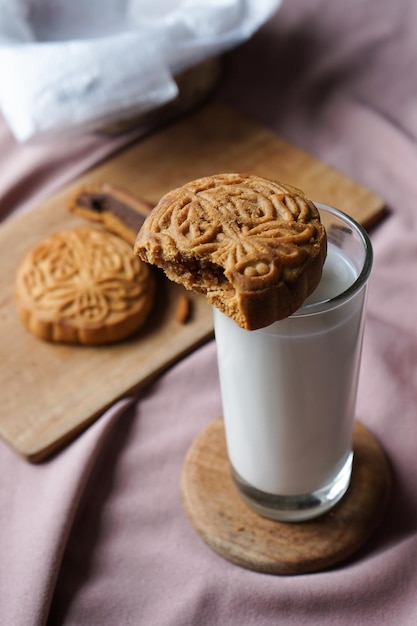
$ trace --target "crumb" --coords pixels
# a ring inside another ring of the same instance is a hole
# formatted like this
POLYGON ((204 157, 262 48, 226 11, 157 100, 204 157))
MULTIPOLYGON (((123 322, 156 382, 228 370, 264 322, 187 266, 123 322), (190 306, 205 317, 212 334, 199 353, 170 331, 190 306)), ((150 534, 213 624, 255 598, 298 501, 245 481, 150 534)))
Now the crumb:
POLYGON ((178 300, 175 319, 178 323, 183 324, 188 323, 190 316, 191 305, 189 297, 185 294, 181 294, 178 300))

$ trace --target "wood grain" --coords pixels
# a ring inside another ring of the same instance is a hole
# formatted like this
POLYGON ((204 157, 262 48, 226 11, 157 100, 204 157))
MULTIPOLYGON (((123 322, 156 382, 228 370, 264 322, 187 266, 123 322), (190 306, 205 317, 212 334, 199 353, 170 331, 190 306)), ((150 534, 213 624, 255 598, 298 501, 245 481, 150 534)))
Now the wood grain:
POLYGON ((17 319, 13 293, 16 268, 26 252, 48 235, 87 223, 67 211, 67 201, 80 185, 104 182, 121 186, 154 204, 162 195, 171 189, 199 176, 228 171, 244 171, 278 179, 301 187, 315 200, 335 205, 349 213, 367 227, 383 215, 384 203, 378 196, 231 109, 218 104, 211 104, 129 147, 84 175, 30 212, 5 222, 0 229, 0 258, 2 269, 0 280, 0 317, 2 324, 0 343, 2 402, 0 408, 0 436, 23 457, 33 462, 42 460, 73 438, 117 399, 137 391, 165 369, 211 336, 213 332, 211 309, 203 298, 191 294, 191 317, 186 324, 179 324, 175 318, 182 289, 160 277, 160 302, 149 324, 132 340, 110 347, 93 348, 50 345, 31 336, 17 319))
POLYGON ((359 422, 355 422, 354 437, 354 460, 351 484, 343 499, 326 514, 309 521, 294 523, 283 523, 263 518, 249 508, 240 497, 232 479, 225 441, 223 419, 217 418, 205 429, 190 447, 182 470, 181 489, 185 510, 193 527, 208 546, 221 556, 242 567, 264 573, 282 575, 294 575, 315 572, 332 567, 351 556, 365 544, 380 523, 387 506, 391 482, 390 470, 384 452, 370 431, 359 422))

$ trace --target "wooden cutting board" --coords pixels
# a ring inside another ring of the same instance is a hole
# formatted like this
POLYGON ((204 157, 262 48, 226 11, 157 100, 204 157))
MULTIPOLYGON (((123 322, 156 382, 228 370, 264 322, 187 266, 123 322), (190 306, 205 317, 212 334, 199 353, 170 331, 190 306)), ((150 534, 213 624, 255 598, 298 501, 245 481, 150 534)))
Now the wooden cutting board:
POLYGON ((216 103, 211 104, 147 137, 90 171, 31 212, 8 221, 0 227, 0 315, 2 326, 0 345, 2 401, 0 407, 0 436, 18 453, 33 463, 43 460, 73 438, 117 399, 134 393, 187 353, 213 335, 212 313, 204 298, 193 295, 193 316, 187 324, 179 324, 175 319, 177 301, 182 289, 162 278, 159 304, 149 324, 133 339, 108 347, 75 347, 49 344, 35 338, 22 326, 17 317, 13 294, 14 275, 18 264, 27 251, 48 235, 85 223, 69 213, 66 207, 67 198, 79 185, 89 182, 107 182, 123 186, 155 204, 167 190, 200 176, 229 171, 254 173, 284 181, 302 188, 312 199, 340 207, 369 228, 384 212, 384 203, 379 197, 305 152, 291 145, 268 130, 240 115, 237 111, 216 103))

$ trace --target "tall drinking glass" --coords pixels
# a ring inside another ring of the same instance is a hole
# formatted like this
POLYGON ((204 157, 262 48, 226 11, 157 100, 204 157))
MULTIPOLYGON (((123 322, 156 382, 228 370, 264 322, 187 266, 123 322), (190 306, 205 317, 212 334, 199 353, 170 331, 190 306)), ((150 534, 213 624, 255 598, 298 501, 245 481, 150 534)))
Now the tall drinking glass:
POLYGON ((349 487, 353 460, 352 439, 362 343, 367 284, 372 265, 372 246, 364 229, 351 218, 335 208, 316 203, 327 232, 328 252, 320 285, 295 314, 260 330, 246 331, 218 310, 214 308, 214 321, 227 449, 235 483, 242 497, 254 510, 263 516, 282 521, 301 521, 320 515, 336 504, 349 487))

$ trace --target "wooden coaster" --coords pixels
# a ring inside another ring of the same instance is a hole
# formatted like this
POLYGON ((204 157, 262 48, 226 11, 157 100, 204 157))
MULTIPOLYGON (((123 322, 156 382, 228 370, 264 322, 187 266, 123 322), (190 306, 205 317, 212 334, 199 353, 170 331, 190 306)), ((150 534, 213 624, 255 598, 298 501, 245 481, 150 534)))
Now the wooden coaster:
POLYGON ((319 571, 330 567, 350 556, 363 546, 379 524, 387 505, 391 481, 389 466, 383 450, 370 431, 361 423, 355 421, 354 434, 354 460, 351 484, 343 499, 330 511, 315 519, 296 523, 284 523, 263 518, 251 510, 240 497, 232 479, 226 448, 223 419, 218 417, 203 431, 191 446, 186 456, 181 479, 181 489, 184 507, 193 527, 205 542, 216 552, 231 562, 254 571, 283 575, 293 575, 319 571))

